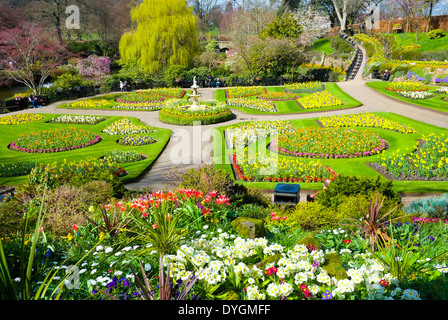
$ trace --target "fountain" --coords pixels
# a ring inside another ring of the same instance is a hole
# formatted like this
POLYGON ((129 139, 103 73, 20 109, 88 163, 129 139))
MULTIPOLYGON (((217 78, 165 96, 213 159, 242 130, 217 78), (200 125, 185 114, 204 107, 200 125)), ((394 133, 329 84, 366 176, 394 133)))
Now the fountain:
POLYGON ((193 89, 193 93, 188 95, 193 101, 193 105, 188 105, 184 107, 191 109, 189 110, 194 110, 201 109, 207 107, 204 105, 199 105, 199 98, 203 95, 200 93, 198 93, 198 89, 199 87, 196 82, 196 75, 193 79, 193 85, 190 87, 193 89))

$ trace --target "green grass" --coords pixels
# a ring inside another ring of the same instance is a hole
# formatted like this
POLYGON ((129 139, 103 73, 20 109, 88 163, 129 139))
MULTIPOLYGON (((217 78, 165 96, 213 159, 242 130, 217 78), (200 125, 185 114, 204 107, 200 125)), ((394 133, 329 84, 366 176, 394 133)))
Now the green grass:
POLYGON ((429 39, 427 33, 419 33, 417 42, 415 33, 403 33, 401 34, 390 34, 394 37, 397 42, 396 49, 401 49, 406 46, 412 45, 413 44, 417 44, 421 46, 420 48, 414 50, 414 51, 421 52, 440 51, 444 51, 448 50, 448 35, 444 37, 437 39, 429 39))
MULTIPOLYGON (((103 156, 109 151, 114 149, 129 150, 135 150, 149 157, 142 161, 131 163, 119 164, 122 168, 130 173, 121 179, 125 182, 135 179, 145 172, 151 165, 162 151, 168 142, 171 135, 171 130, 159 128, 157 132, 149 134, 158 141, 150 145, 133 147, 120 145, 116 142, 123 135, 111 136, 101 132, 105 128, 114 122, 122 118, 117 116, 105 117, 107 120, 95 125, 52 124, 45 123, 58 115, 56 114, 42 114, 45 118, 39 121, 27 124, 15 125, 5 125, 1 126, 2 133, 0 136, 0 163, 11 163, 21 161, 35 161, 41 163, 47 164, 66 159, 68 161, 76 161, 84 159, 93 158, 97 159, 103 156), (8 145, 22 134, 25 134, 37 130, 41 130, 53 128, 57 128, 72 127, 85 129, 95 133, 101 136, 103 140, 99 143, 93 146, 72 151, 56 153, 36 154, 30 154, 13 151, 8 149, 8 145)), ((0 177, 0 185, 7 185, 16 186, 26 181, 27 176, 19 177, 0 177)), ((128 117, 134 124, 143 125, 137 118, 128 117)))
POLYGON ((322 52, 324 52, 327 56, 334 53, 335 51, 331 44, 331 40, 328 38, 324 38, 314 41, 313 46, 314 50, 322 52))
MULTIPOLYGON (((378 134, 390 144, 390 148, 385 151, 385 156, 390 155, 399 149, 403 154, 410 153, 422 135, 432 133, 439 134, 443 133, 447 136, 448 130, 410 119, 396 114, 390 113, 376 112, 377 115, 400 123, 407 123, 419 132, 417 133, 405 135, 393 131, 374 128, 365 128, 357 127, 356 130, 371 130, 378 134)), ((344 174, 374 178, 378 176, 387 179, 375 170, 369 167, 366 163, 374 162, 378 161, 380 155, 350 159, 320 159, 321 163, 330 167, 339 174, 344 174)), ((394 186, 397 192, 421 193, 430 192, 448 192, 448 181, 394 181, 394 186)), ((225 148, 225 142, 223 139, 223 133, 227 125, 214 130, 214 163, 231 173, 234 178, 232 169, 229 158, 231 151, 225 148)), ((238 181, 237 183, 261 189, 273 190, 276 186, 276 182, 252 182, 238 181)), ((319 118, 309 118, 311 119, 293 120, 290 122, 297 128, 304 127, 317 126, 316 120, 319 118)), ((322 183, 300 183, 301 190, 322 190, 322 183)), ((311 161, 311 159, 302 159, 306 162, 311 161)), ((285 157, 282 154, 278 157, 285 157)), ((270 141, 266 141, 266 146, 269 142, 270 141)))
MULTIPOLYGON (((313 113, 325 111, 336 110, 358 107, 362 105, 362 103, 353 98, 349 95, 344 92, 336 83, 326 83, 325 88, 336 97, 341 100, 344 104, 340 106, 329 107, 325 108, 313 109, 303 109, 294 101, 279 101, 275 102, 278 112, 263 112, 255 109, 235 107, 231 107, 231 109, 239 110, 249 114, 283 114, 306 113, 313 113)), ((215 91, 215 100, 226 101, 225 89, 220 89, 215 91)), ((266 87, 267 92, 280 92, 284 91, 284 87, 266 87)), ((303 97, 308 94, 299 94, 299 96, 303 97)), ((255 95, 254 97, 249 97, 252 99, 256 99, 255 95)))
MULTIPOLYGON (((388 82, 378 81, 372 82, 366 82, 367 86, 376 90, 377 91, 395 99, 422 107, 428 108, 434 110, 443 112, 448 113, 448 101, 441 100, 445 95, 436 93, 434 97, 428 99, 418 100, 412 100, 397 94, 395 92, 386 90, 389 84, 388 82)), ((438 88, 435 86, 428 86, 429 92, 433 92, 438 88)))

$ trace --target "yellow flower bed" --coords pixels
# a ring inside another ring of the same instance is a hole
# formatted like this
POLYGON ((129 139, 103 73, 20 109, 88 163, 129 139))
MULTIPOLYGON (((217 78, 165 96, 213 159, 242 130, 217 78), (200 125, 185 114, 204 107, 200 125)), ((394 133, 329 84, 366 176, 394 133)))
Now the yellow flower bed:
POLYGON ((95 100, 93 99, 87 99, 89 100, 84 100, 75 102, 70 104, 69 106, 73 108, 101 108, 107 106, 111 104, 108 100, 102 99, 95 100))
POLYGON ((14 125, 30 123, 44 119, 44 116, 36 114, 18 114, 20 115, 15 115, 7 116, 0 118, 0 125, 14 125))

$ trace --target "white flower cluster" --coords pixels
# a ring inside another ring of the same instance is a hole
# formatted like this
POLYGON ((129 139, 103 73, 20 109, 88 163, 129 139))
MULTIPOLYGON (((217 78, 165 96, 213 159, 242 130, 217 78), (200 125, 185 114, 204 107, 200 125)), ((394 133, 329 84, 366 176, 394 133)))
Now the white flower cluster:
POLYGON ((416 100, 420 100, 430 98, 434 96, 434 93, 426 91, 400 91, 399 94, 407 98, 416 100))
POLYGON ((54 118, 48 122, 52 123, 71 124, 85 124, 94 125, 102 121, 106 120, 106 118, 97 116, 74 115, 73 115, 61 115, 61 116, 54 118))

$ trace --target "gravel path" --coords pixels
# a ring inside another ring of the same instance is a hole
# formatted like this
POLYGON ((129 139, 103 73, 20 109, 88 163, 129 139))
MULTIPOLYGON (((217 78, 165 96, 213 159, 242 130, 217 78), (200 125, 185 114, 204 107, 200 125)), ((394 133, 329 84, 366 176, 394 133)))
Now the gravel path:
MULTIPOLYGON (((154 190, 166 190, 173 187, 167 179, 167 171, 175 167, 182 170, 196 167, 202 164, 211 162, 211 155, 212 129, 224 125, 223 123, 204 126, 177 126, 164 123, 159 120, 158 111, 149 111, 145 112, 135 111, 86 110, 78 109, 58 109, 57 106, 67 103, 67 101, 61 101, 42 108, 22 110, 14 113, 54 113, 96 115, 109 115, 135 117, 147 125, 170 129, 173 131, 171 138, 164 151, 155 162, 147 175, 137 182, 127 184, 126 187, 133 190, 147 188, 154 190)), ((254 115, 234 110, 235 119, 225 123, 226 125, 250 120, 281 120, 304 119, 313 117, 360 113, 365 112, 390 112, 423 122, 448 129, 448 114, 442 114, 428 109, 424 109, 404 103, 377 92, 366 85, 360 72, 352 81, 338 83, 342 90, 362 103, 362 107, 319 113, 264 115, 254 115)), ((203 94, 203 99, 213 99, 216 88, 202 88, 198 91, 203 94)), ((420 198, 425 195, 406 195, 407 200, 420 198)), ((360 70, 363 70, 366 61, 364 60, 360 70)), ((363 52, 365 58, 365 49, 361 48, 363 52)))

